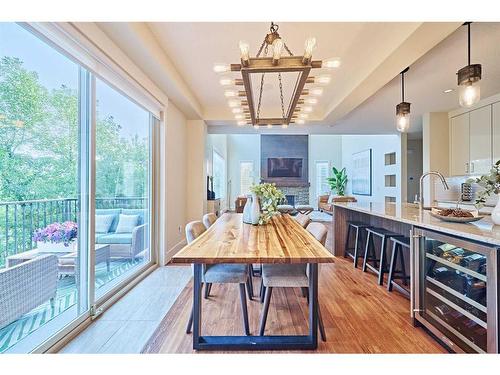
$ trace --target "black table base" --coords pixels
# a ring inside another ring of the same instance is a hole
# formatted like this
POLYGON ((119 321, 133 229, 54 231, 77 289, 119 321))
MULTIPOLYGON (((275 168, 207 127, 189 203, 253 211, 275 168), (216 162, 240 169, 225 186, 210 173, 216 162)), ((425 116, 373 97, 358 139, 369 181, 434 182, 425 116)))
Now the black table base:
POLYGON ((309 269, 309 335, 280 335, 258 336, 205 336, 201 335, 202 302, 202 264, 194 264, 193 320, 193 349, 198 350, 218 350, 222 351, 233 350, 313 350, 317 348, 318 328, 318 264, 312 262, 309 269))

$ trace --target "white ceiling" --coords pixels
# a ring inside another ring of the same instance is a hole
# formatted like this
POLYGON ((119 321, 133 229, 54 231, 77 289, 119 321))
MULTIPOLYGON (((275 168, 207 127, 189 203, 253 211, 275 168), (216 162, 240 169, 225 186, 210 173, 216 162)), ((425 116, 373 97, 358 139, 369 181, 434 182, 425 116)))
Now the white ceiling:
MULTIPOLYGON (((405 76, 405 100, 411 102, 411 126, 410 133, 414 134, 422 132, 422 114, 428 112, 446 112, 458 108, 458 96, 456 72, 467 64, 467 27, 461 27, 421 58, 411 65, 409 72, 405 76), (455 90, 450 93, 442 92, 450 88, 455 90)), ((335 132, 346 133, 393 133, 395 128, 395 105, 401 101, 401 80, 399 74, 375 94, 341 120, 334 124, 335 132)), ((481 94, 483 98, 500 93, 500 23, 472 23, 471 28, 471 63, 482 63, 483 73, 481 84, 481 94)))
MULTIPOLYGON (((412 66, 406 78, 407 100, 412 103, 412 133, 421 130, 421 114, 425 112, 449 110, 457 107, 456 93, 442 94, 443 89, 456 87, 455 71, 466 64, 466 39, 465 28, 460 28, 460 23, 285 23, 280 23, 279 33, 294 54, 302 54, 304 41, 308 36, 315 36, 318 42, 313 59, 324 59, 338 55, 342 60, 341 68, 329 72, 323 69, 313 70, 314 74, 327 73, 332 74, 332 82, 325 88, 325 92, 307 124, 272 131, 350 134, 378 134, 395 133, 394 118, 395 105, 401 101, 398 73, 407 66, 412 66)), ((239 59, 238 40, 250 42, 251 55, 255 55, 269 29, 269 23, 162 23, 98 23, 99 27, 147 74, 159 85, 176 105, 190 118, 202 118, 207 121, 211 132, 256 132, 251 128, 237 127, 219 82, 220 76, 213 72, 214 63, 237 63, 239 59)), ((483 63, 482 97, 500 92, 500 59, 499 52, 500 24, 472 23, 472 61, 483 63)), ((279 100, 266 102, 269 111, 279 111, 279 100)), ((236 78, 240 73, 230 73, 236 78)))

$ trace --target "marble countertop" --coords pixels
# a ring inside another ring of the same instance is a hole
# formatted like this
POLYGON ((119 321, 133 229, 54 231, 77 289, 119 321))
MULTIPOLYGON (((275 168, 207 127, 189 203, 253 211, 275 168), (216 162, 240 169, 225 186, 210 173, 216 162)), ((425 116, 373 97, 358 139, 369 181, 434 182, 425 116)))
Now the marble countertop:
POLYGON ((496 226, 492 223, 491 218, 487 216, 481 220, 471 223, 456 223, 446 222, 434 217, 426 210, 420 211, 416 205, 411 204, 378 203, 376 202, 353 202, 349 203, 334 203, 334 207, 340 207, 384 218, 401 222, 420 227, 470 239, 499 246, 500 246, 500 226, 496 226))

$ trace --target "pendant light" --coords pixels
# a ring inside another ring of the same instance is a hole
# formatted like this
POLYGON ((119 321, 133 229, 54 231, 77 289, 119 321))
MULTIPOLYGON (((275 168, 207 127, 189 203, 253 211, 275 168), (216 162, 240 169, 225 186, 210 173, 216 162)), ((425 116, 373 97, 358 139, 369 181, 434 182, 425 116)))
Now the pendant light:
POLYGON ((463 107, 469 107, 480 101, 480 89, 479 82, 481 79, 482 69, 481 64, 471 64, 471 47, 470 26, 471 22, 467 22, 463 24, 467 26, 468 44, 468 65, 460 69, 457 74, 459 89, 459 104, 463 107))
POLYGON ((409 69, 409 66, 400 73, 401 75, 402 102, 396 106, 396 124, 398 132, 405 132, 409 130, 410 124, 410 107, 411 103, 405 102, 404 97, 404 75, 409 69))

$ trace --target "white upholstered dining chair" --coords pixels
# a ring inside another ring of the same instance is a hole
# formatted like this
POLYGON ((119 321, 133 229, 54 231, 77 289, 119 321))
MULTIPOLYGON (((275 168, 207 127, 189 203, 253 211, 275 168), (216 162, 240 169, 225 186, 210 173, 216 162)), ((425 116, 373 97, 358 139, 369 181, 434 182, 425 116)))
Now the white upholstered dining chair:
MULTIPOLYGON (((233 284, 239 284, 240 296, 240 300, 243 317, 244 330, 246 335, 250 335, 249 325, 248 320, 247 303, 245 291, 245 284, 248 288, 249 273, 247 264, 214 264, 212 265, 203 265, 202 270, 202 281, 205 285, 205 298, 208 298, 208 294, 212 283, 233 284)), ((200 221, 192 221, 186 225, 185 231, 188 244, 192 242, 206 231, 205 225, 200 221)), ((193 310, 192 308, 186 331, 186 333, 191 333, 193 321, 193 310)), ((249 291, 249 298, 251 299, 251 292, 249 291)))
POLYGON ((214 224, 217 219, 217 216, 213 213, 208 213, 203 216, 202 220, 205 227, 207 229, 212 225, 214 224))
MULTIPOLYGON (((273 288, 280 287, 301 287, 304 296, 308 298, 308 288, 309 284, 308 269, 306 264, 264 264, 262 272, 263 296, 264 306, 261 315, 259 331, 260 336, 264 335, 269 306, 273 288)), ((324 224, 313 222, 308 225, 306 230, 310 233, 325 247, 328 230, 324 224)), ((318 317, 319 329, 322 340, 326 342, 326 335, 322 318, 319 301, 318 302, 318 317)))

